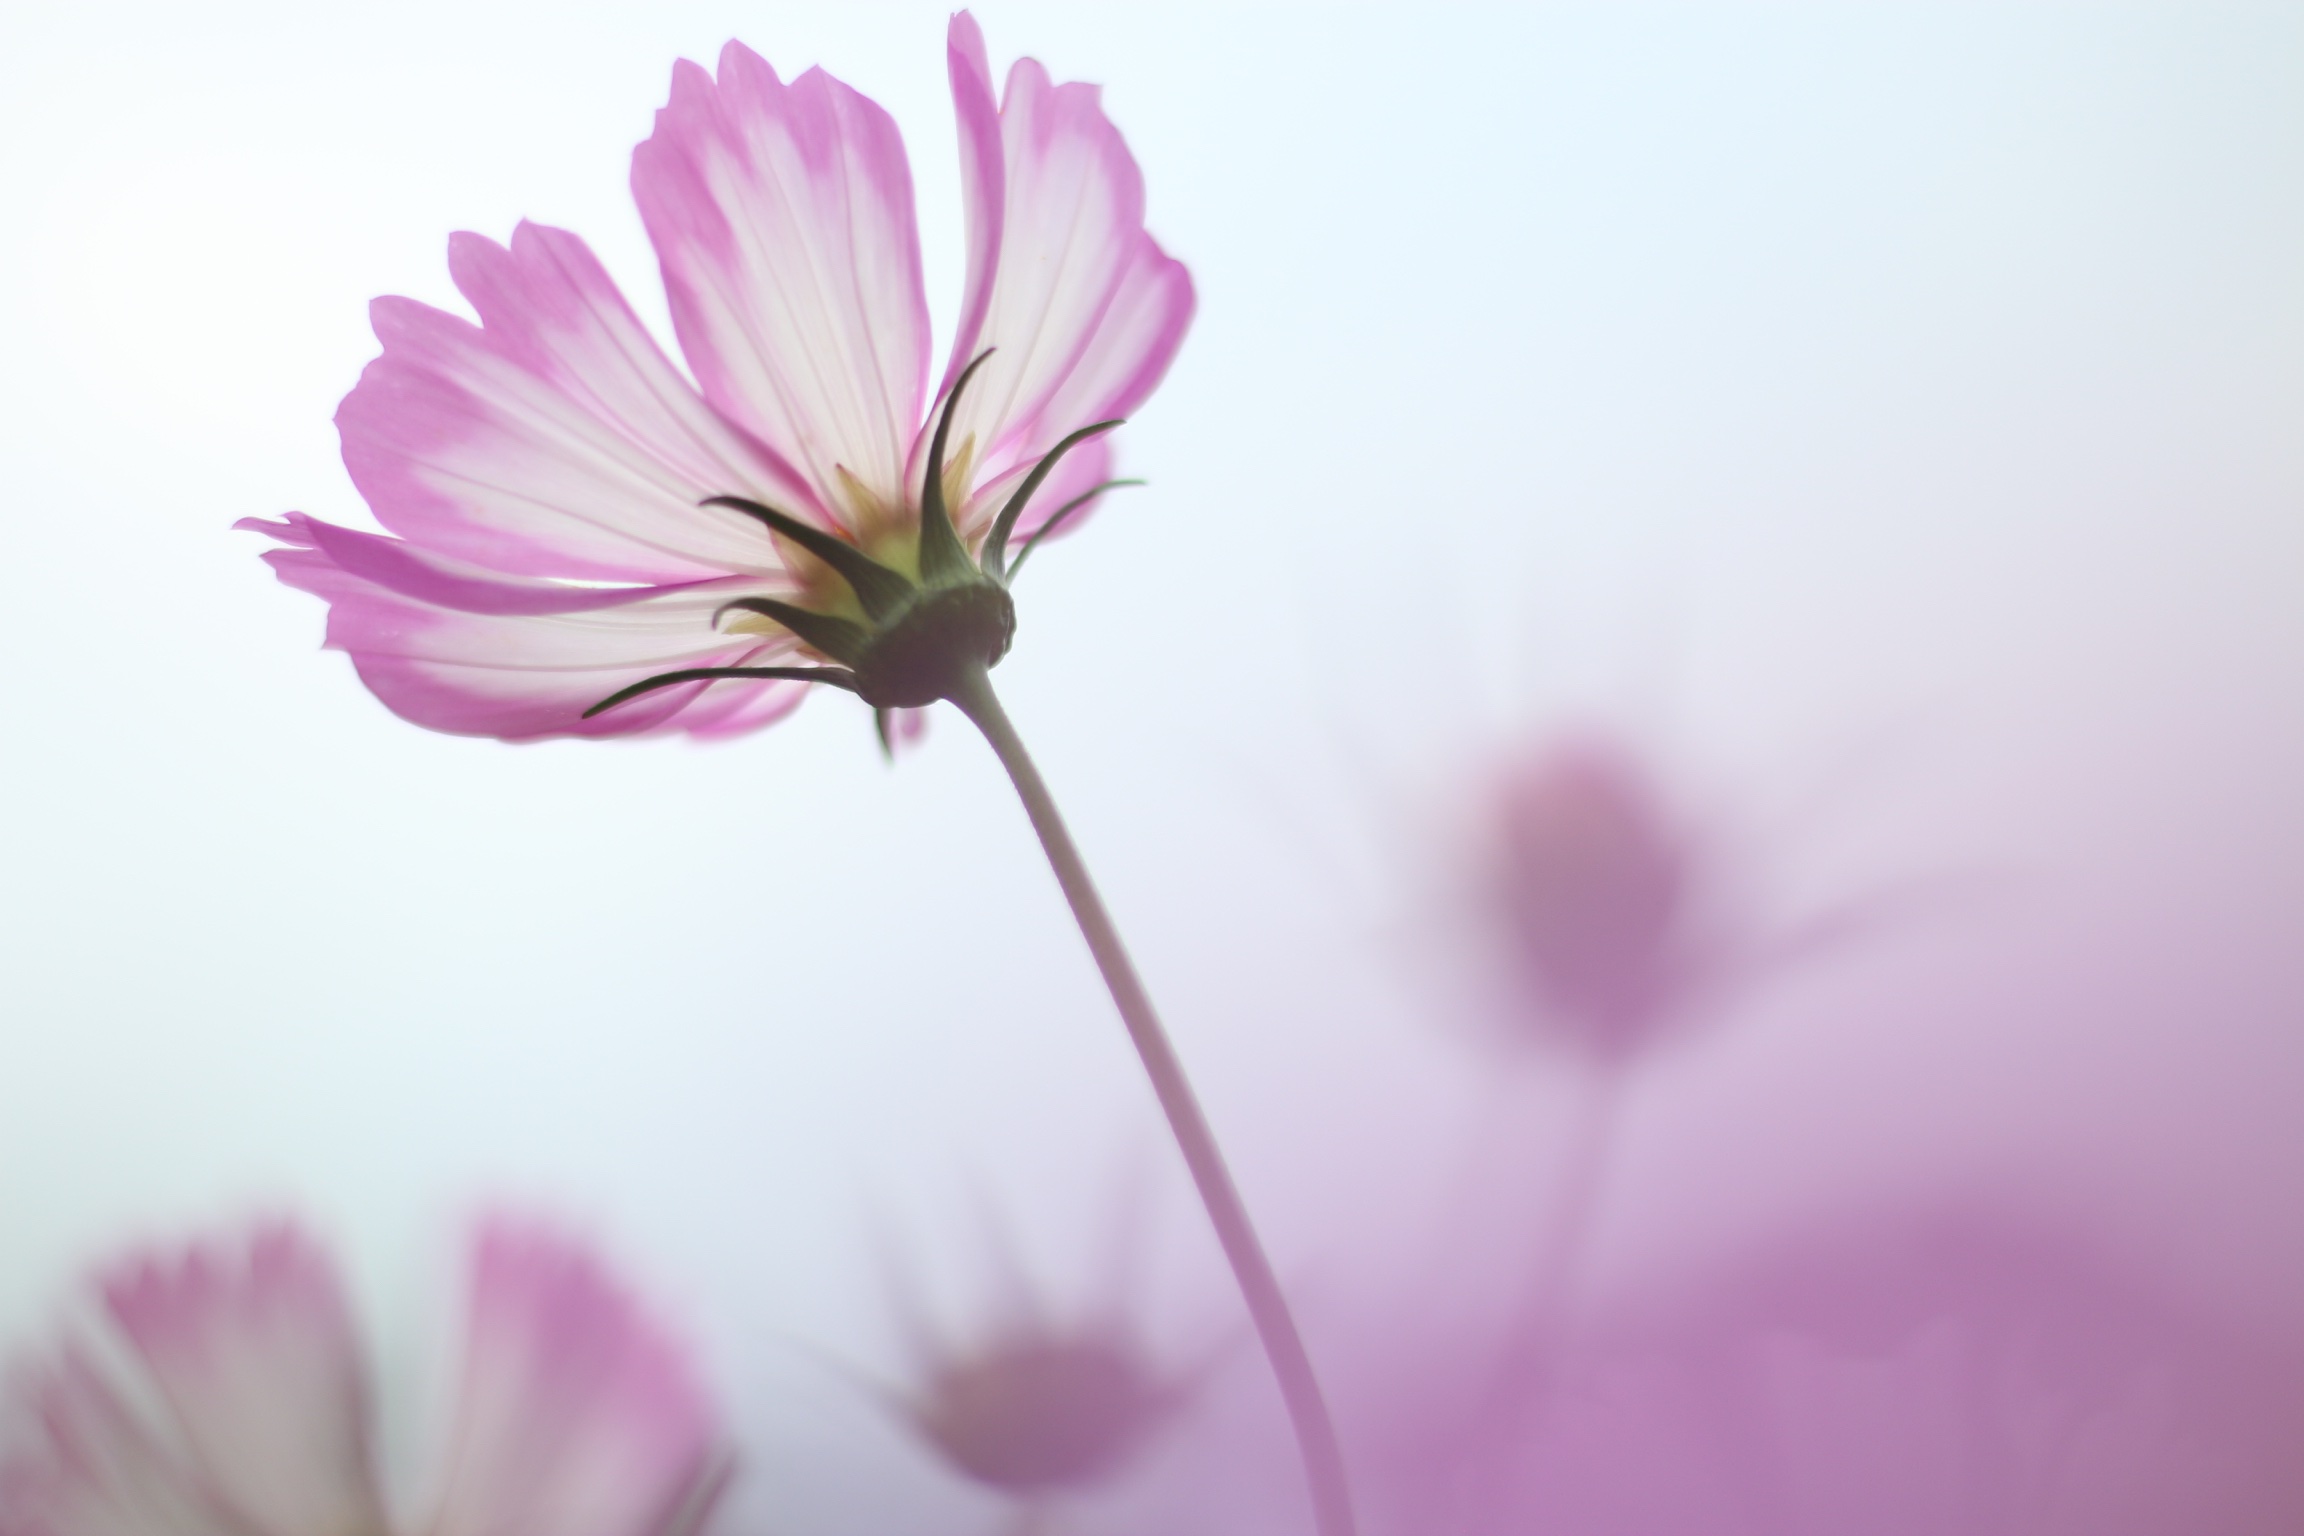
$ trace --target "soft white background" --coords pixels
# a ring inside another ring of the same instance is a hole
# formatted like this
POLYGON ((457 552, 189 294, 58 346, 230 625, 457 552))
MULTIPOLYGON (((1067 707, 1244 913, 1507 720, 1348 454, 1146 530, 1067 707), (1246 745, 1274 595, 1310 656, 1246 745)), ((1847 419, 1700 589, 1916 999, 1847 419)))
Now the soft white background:
MULTIPOLYGON (((2291 8, 1623 8, 994 4, 979 10, 993 53, 1098 82, 1147 171, 1152 225, 1201 285, 1196 331, 1121 451, 1151 482, 1035 563, 1003 688, 1082 836, 1290 1271, 1337 1288, 1449 1171, 1497 1101, 1429 985, 1426 829, 1500 748, 1567 718, 1610 722, 1658 750, 1786 913, 1906 882, 1960 894, 1780 991, 1648 1085, 1609 1247, 1631 1273, 1847 1188, 1981 1178, 2116 1212, 2220 1297, 2295 1330, 2304 1282, 2304 808, 2304 20, 2291 8)), ((763 1514, 934 1491, 871 1408, 794 1340, 887 1363, 874 1244, 913 1249, 957 1308, 988 1284, 977 1205, 1005 1206, 1055 1294, 1082 1295, 1136 1166, 1153 1170, 1158 1332, 1192 1346, 1234 1325, 1114 1021, 990 757, 953 716, 892 770, 843 698, 739 745, 501 745, 426 735, 389 717, 318 643, 320 606, 274 584, 232 519, 293 508, 361 522, 328 418, 372 350, 363 304, 388 291, 449 305, 444 236, 532 217, 581 231, 652 319, 663 307, 624 178, 674 61, 740 35, 788 73, 819 62, 891 108, 910 143, 938 317, 958 290, 957 180, 936 5, 390 3, 14 6, 0 30, 0 1325, 25 1340, 86 1262, 124 1239, 293 1206, 342 1239, 386 1338, 414 1338, 446 1289, 457 1224, 493 1197, 539 1205, 597 1232, 696 1334, 757 1450, 747 1507, 763 1514)), ((1556 1092, 1536 1080, 1518 1100, 1538 1141, 1556 1092)))

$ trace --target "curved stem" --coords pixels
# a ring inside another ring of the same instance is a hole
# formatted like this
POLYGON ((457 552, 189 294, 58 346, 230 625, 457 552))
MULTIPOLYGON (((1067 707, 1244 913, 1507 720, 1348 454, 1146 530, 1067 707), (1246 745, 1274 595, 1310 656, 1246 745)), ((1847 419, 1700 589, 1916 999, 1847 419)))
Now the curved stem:
POLYGON ((1230 1265, 1281 1390, 1303 1456, 1319 1536, 1352 1536, 1355 1527, 1337 1435, 1299 1330, 1196 1096, 1056 806, 982 670, 962 680, 951 699, 981 730, 1014 784, 1153 1086, 1230 1265))

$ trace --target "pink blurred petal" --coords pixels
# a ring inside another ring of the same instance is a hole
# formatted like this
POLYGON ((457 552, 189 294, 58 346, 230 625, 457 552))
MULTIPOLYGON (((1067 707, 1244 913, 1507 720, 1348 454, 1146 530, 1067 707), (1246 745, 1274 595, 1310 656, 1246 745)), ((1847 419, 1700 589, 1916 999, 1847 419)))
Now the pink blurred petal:
POLYGON ((482 325, 398 297, 376 300, 373 323, 384 348, 337 413, 345 461, 358 488, 385 527, 427 547, 498 572, 588 579, 662 581, 782 568, 774 543, 743 517, 697 504, 707 496, 732 493, 791 503, 801 494, 789 469, 714 413, 664 356, 581 240, 565 232, 523 223, 507 249, 474 234, 456 234, 450 244, 450 269, 482 325))
POLYGON ((259 1230, 244 1245, 197 1247, 174 1259, 148 1257, 123 1266, 104 1286, 110 1312, 147 1366, 217 1505, 242 1517, 229 1525, 274 1536, 369 1536, 381 1521, 368 1455, 368 1388, 339 1284, 327 1257, 297 1229, 283 1225, 259 1230))
POLYGON ((246 519, 240 527, 269 534, 287 546, 266 555, 284 582, 322 597, 330 603, 327 645, 350 653, 363 680, 394 713, 433 730, 517 740, 559 735, 607 736, 671 728, 709 736, 761 724, 797 707, 806 684, 736 680, 672 686, 585 721, 583 711, 624 686, 687 667, 787 664, 795 660, 788 635, 720 634, 711 616, 732 597, 789 591, 787 583, 737 577, 656 587, 603 589, 498 577, 398 542, 296 515, 279 524, 246 519))
MULTIPOLYGON (((974 439, 978 484, 1003 478, 1079 426, 1129 413, 1152 391, 1180 344, 1195 304, 1189 275, 1144 231, 1142 176, 1120 135, 1101 110, 1096 86, 1052 83, 1038 62, 1022 59, 1011 69, 998 117, 1003 159, 996 214, 981 153, 989 74, 976 24, 964 14, 953 21, 949 51, 970 198, 972 282, 952 365, 988 347, 996 349, 956 414, 955 441, 974 439), (987 288, 975 253, 996 246, 987 288)), ((1042 492, 1021 527, 1027 534, 1064 499, 1042 492)), ((981 497, 972 515, 990 515, 981 497)), ((1073 494, 1095 481, 1075 479, 1073 494)))
POLYGON ((926 383, 928 324, 908 164, 895 124, 880 107, 818 69, 785 85, 759 56, 733 41, 722 51, 717 79, 685 60, 675 69, 670 100, 632 162, 632 190, 660 259, 680 344, 712 405, 768 443, 805 476, 816 510, 858 529, 875 511, 905 504, 901 472, 918 422, 926 383), (843 489, 843 470, 878 507, 860 506, 843 489))
POLYGON ((195 1471, 179 1456, 170 1455, 82 1353, 68 1350, 55 1362, 21 1370, 10 1383, 10 1415, 24 1422, 10 1436, 10 1454, 0 1464, 0 1532, 8 1536, 245 1536, 246 1530, 216 1508, 195 1471))
POLYGON ((483 1229, 476 1245, 469 1340, 456 1439, 435 1536, 652 1536, 689 1523, 714 1477, 719 1440, 715 1416, 679 1351, 610 1278, 593 1254, 562 1237, 498 1221, 483 1229))

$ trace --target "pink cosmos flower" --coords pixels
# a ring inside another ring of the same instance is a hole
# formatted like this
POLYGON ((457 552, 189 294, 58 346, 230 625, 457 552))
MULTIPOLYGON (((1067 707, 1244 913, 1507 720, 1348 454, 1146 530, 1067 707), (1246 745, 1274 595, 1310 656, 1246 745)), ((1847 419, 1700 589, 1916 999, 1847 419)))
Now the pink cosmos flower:
POLYGON ((479 324, 397 297, 376 300, 372 318, 383 349, 337 413, 347 469, 389 537, 297 515, 241 523, 281 541, 266 557, 284 580, 329 602, 328 645, 349 652, 362 679, 398 715, 436 730, 514 739, 674 730, 719 737, 767 724, 794 708, 811 680, 852 688, 885 712, 946 696, 915 664, 923 630, 996 661, 1012 628, 1007 550, 1074 516, 1112 483, 1104 430, 1148 395, 1174 356, 1194 306, 1190 278, 1144 230, 1141 175, 1090 85, 1055 85, 1035 61, 1019 60, 997 102, 979 28, 961 12, 947 40, 967 215, 968 272, 935 434, 929 431, 929 330, 908 160, 887 112, 818 69, 787 83, 742 44, 726 46, 716 76, 682 61, 653 134, 635 153, 631 186, 661 266, 687 374, 667 358, 578 236, 524 222, 506 247, 466 232, 450 239, 450 270, 479 324))
POLYGON ((376 1536, 419 1528, 435 1536, 689 1536, 709 1512, 721 1473, 716 1417, 675 1349, 583 1248, 539 1230, 498 1221, 483 1227, 473 1248, 469 1324, 454 1432, 429 1520, 395 1520, 375 1474, 368 1373, 329 1257, 295 1227, 279 1224, 235 1241, 129 1260, 104 1279, 101 1299, 134 1371, 108 1372, 84 1343, 20 1373, 11 1405, 21 1420, 0 1456, 0 1532, 7 1536, 376 1536))

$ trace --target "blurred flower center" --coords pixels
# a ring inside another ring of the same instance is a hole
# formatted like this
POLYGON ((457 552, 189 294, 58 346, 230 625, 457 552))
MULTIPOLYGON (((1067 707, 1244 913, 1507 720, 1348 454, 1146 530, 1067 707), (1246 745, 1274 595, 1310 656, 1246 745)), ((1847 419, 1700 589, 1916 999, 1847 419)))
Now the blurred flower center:
POLYGON ((1007 1341, 946 1365, 935 1374, 913 1412, 919 1428, 956 1468, 975 1479, 1010 1492, 1035 1492, 1090 1482, 1111 1471, 1138 1448, 1163 1411, 1168 1395, 1128 1351, 1111 1341, 1094 1338, 1027 1338, 1007 1341))
POLYGON ((1645 784, 1621 761, 1588 748, 1560 753, 1505 789, 1498 826, 1501 845, 1495 873, 1502 914, 1528 982, 1546 1004, 1587 1024, 1618 1028, 1634 1027, 1666 1001, 1686 886, 1686 867, 1645 784))

